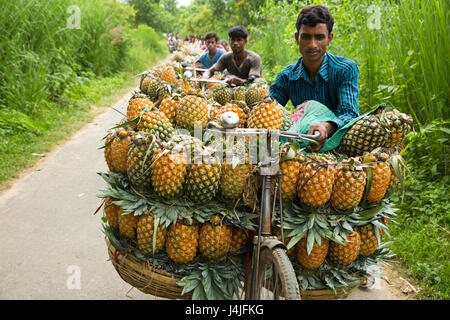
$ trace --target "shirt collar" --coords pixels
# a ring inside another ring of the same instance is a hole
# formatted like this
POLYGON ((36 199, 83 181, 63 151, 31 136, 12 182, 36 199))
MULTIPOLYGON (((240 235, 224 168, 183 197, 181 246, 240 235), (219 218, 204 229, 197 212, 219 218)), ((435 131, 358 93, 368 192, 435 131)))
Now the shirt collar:
MULTIPOLYGON (((298 80, 299 78, 303 78, 304 80, 308 80, 309 78, 305 69, 302 62, 302 58, 301 56, 295 65, 289 76, 289 80, 298 80)), ((318 71, 318 75, 319 73, 325 81, 328 81, 328 57, 329 53, 327 52, 326 51, 324 58, 320 67, 318 71)))

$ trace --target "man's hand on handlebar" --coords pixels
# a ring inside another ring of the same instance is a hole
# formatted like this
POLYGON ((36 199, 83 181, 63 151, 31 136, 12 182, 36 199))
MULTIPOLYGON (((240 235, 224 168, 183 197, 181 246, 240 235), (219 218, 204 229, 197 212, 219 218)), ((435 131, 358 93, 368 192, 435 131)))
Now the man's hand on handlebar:
POLYGON ((319 145, 315 146, 309 146, 308 149, 313 152, 315 152, 319 151, 329 136, 330 137, 336 130, 337 129, 335 124, 331 122, 322 122, 320 123, 312 124, 309 129, 308 134, 308 135, 312 135, 315 131, 319 131, 320 133, 318 140, 319 145))
POLYGON ((239 86, 243 85, 245 82, 245 80, 244 80, 232 75, 228 75, 225 79, 226 82, 230 85, 235 84, 233 85, 239 86))

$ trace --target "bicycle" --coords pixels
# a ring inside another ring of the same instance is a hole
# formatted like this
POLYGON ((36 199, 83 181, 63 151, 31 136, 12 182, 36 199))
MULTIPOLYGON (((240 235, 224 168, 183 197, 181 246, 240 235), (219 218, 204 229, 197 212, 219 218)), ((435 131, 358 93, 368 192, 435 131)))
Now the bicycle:
MULTIPOLYGON (((294 269, 287 255, 284 240, 283 228, 281 228, 281 241, 273 234, 271 222, 276 203, 276 193, 272 202, 271 190, 272 178, 282 176, 277 166, 275 171, 272 165, 272 137, 282 137, 305 140, 317 145, 317 138, 321 135, 317 131, 312 135, 299 134, 277 130, 236 128, 239 123, 239 118, 235 112, 225 112, 220 119, 220 124, 209 122, 206 127, 209 131, 239 136, 261 135, 266 137, 266 147, 263 153, 268 156, 269 161, 260 168, 259 173, 262 177, 261 205, 259 216, 259 226, 253 240, 252 255, 245 295, 245 300, 277 300, 281 299, 300 300, 300 292, 294 269)), ((281 192, 281 185, 279 182, 277 189, 281 216, 279 221, 283 224, 281 192)))

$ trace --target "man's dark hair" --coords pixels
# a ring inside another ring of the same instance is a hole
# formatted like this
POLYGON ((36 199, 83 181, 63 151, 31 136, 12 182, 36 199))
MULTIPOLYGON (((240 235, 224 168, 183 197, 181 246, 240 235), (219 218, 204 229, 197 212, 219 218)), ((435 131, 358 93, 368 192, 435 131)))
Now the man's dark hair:
POLYGON ((248 32, 246 28, 242 26, 236 26, 234 27, 233 27, 229 30, 228 35, 231 38, 242 38, 247 39, 248 36, 248 32))
POLYGON ((311 6, 303 8, 300 12, 297 19, 296 24, 297 33, 300 29, 302 24, 312 27, 319 23, 323 23, 327 25, 328 33, 331 34, 334 23, 334 20, 332 16, 327 7, 318 5, 314 5, 316 6, 311 6))
POLYGON ((210 39, 214 38, 216 42, 217 43, 219 39, 216 33, 208 33, 207 35, 206 33, 205 40, 206 41, 210 39))

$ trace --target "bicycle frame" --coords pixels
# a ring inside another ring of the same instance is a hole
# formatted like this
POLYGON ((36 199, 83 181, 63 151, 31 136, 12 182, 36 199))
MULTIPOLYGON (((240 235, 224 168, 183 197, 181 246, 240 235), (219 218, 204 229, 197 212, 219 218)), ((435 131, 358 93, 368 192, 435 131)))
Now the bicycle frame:
MULTIPOLYGON (((260 211, 258 232, 253 239, 253 246, 251 274, 250 280, 247 284, 246 299, 253 300, 257 298, 258 285, 257 281, 259 274, 260 256, 261 250, 265 247, 272 249, 280 247, 286 250, 284 242, 283 227, 281 231, 282 242, 272 233, 271 222, 275 207, 276 191, 272 200, 271 192, 272 178, 282 176, 279 169, 275 172, 269 168, 271 165, 270 161, 262 167, 269 170, 260 170, 259 173, 262 177, 261 206, 260 211)), ((317 132, 313 135, 304 135, 276 130, 260 129, 224 129, 236 127, 239 119, 236 115, 232 115, 227 112, 221 118, 221 125, 211 122, 207 124, 207 129, 233 135, 249 135, 254 134, 261 135, 266 137, 266 148, 265 152, 271 160, 272 142, 272 137, 280 136, 305 140, 317 145, 316 139, 321 135, 317 132)), ((282 211, 281 188, 282 186, 278 185, 278 191, 281 213, 282 211)), ((281 214, 281 223, 283 223, 282 218, 281 214)))

